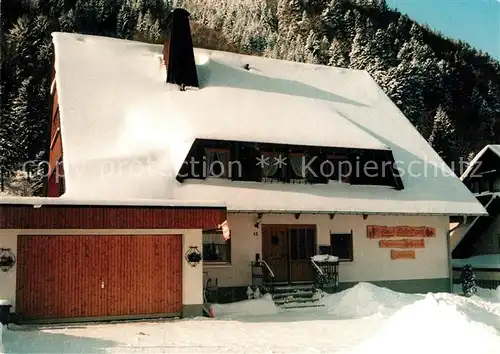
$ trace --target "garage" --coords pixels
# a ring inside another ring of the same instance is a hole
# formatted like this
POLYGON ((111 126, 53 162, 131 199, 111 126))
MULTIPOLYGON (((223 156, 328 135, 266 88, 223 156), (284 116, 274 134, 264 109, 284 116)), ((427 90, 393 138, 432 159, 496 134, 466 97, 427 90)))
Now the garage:
POLYGON ((179 316, 182 311, 182 235, 144 235, 18 235, 18 257, 16 306, 18 318, 23 321, 67 319, 78 320, 96 318, 135 318, 173 316, 179 316))

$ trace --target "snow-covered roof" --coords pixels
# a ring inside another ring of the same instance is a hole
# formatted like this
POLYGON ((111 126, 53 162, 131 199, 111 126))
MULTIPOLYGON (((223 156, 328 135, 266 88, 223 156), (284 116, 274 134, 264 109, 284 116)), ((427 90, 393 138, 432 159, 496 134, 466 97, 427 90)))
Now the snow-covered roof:
POLYGON ((474 256, 470 258, 462 259, 453 259, 452 262, 454 267, 462 267, 468 264, 472 265, 472 267, 481 268, 500 269, 500 254, 489 254, 487 255, 482 255, 474 256))
POLYGON ((475 166, 481 159, 483 156, 487 151, 491 151, 497 155, 500 159, 500 145, 490 144, 491 145, 487 145, 477 154, 475 156, 468 165, 467 168, 460 178, 462 181, 467 178, 475 166))
POLYGON ((223 200, 230 211, 278 211, 467 215, 484 215, 486 211, 366 72, 199 49, 194 49, 200 87, 180 91, 177 86, 165 83, 165 67, 161 65, 162 46, 110 38, 54 32, 56 77, 61 121, 66 197, 90 199, 152 198, 179 200, 223 200), (215 180, 178 182, 175 177, 196 138, 390 150, 403 173, 404 190, 399 191, 385 187, 352 186, 333 183, 326 185, 291 185, 215 180))
POLYGON ((152 199, 100 199, 76 198, 67 197, 63 198, 45 197, 27 197, 5 196, 0 196, 0 205, 30 205, 34 206, 51 205, 84 206, 121 206, 170 207, 199 207, 208 208, 217 207, 224 208, 225 204, 222 202, 200 201, 192 200, 174 200, 152 199))

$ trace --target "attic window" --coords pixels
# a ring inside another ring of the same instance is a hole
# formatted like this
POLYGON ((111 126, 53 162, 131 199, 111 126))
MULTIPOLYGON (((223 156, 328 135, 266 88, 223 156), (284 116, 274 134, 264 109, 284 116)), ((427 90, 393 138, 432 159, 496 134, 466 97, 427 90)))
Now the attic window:
POLYGON ((289 160, 291 169, 290 174, 290 183, 306 183, 306 175, 308 171, 302 168, 308 163, 308 158, 305 154, 301 153, 289 153, 289 160))
POLYGON ((206 177, 225 178, 229 178, 229 171, 230 151, 229 149, 205 148, 206 160, 206 164, 205 173, 206 177))
POLYGON ((262 182, 279 182, 283 180, 285 174, 284 171, 284 164, 279 162, 284 160, 282 156, 280 161, 281 158, 277 152, 262 152, 262 159, 263 157, 262 164, 260 165, 262 176, 262 182))
POLYGON ((329 179, 333 181, 345 183, 349 183, 350 167, 351 167, 349 161, 348 156, 343 155, 339 155, 331 154, 333 155, 328 155, 326 159, 328 162, 325 166, 325 173, 329 178, 329 179))

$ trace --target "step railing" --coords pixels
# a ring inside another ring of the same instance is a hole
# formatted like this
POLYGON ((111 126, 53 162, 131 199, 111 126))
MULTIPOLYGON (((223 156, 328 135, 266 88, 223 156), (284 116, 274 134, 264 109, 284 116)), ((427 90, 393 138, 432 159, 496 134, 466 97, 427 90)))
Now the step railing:
POLYGON ((336 292, 338 288, 338 270, 339 262, 327 261, 316 261, 311 257, 311 263, 315 272, 314 286, 318 289, 324 290, 327 287, 329 292, 336 292))
POLYGON ((258 286, 262 288, 267 292, 274 295, 275 275, 269 264, 264 260, 258 260, 251 262, 252 276, 252 287, 256 287, 258 286))

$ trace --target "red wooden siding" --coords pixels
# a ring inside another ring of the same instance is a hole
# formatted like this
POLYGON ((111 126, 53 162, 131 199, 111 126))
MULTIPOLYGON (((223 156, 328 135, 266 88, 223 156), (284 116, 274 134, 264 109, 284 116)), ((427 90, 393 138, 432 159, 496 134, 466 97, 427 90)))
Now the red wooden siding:
POLYGON ((25 320, 44 319, 54 319, 119 316, 178 314, 182 311, 182 237, 178 235, 113 235, 99 236, 67 235, 35 236, 20 235, 18 243, 17 296, 16 312, 25 320))
POLYGON ((21 229, 214 229, 226 219, 226 210, 222 208, 184 207, 154 207, 94 206, 45 205, 39 208, 27 205, 5 205, 0 205, 0 228, 21 229))
POLYGON ((62 161, 57 167, 50 175, 48 179, 47 185, 46 196, 49 197, 58 197, 65 193, 64 182, 64 171, 62 161))

